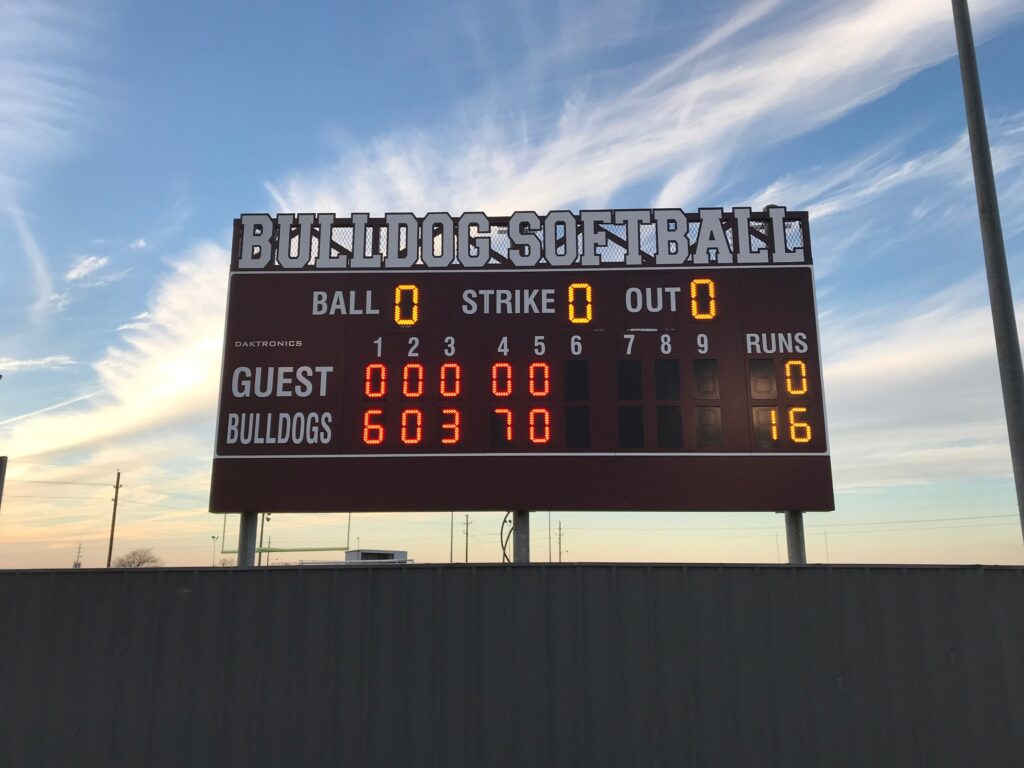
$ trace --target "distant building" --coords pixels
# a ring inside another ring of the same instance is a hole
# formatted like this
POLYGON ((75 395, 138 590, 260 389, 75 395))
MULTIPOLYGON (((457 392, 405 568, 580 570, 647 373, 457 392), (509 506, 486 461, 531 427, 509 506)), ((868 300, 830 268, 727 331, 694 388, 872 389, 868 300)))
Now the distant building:
POLYGON ((345 561, 309 560, 299 560, 299 566, 330 566, 349 565, 363 563, 391 563, 400 564, 414 562, 408 559, 408 552, 399 550, 363 549, 345 551, 345 561))
POLYGON ((384 562, 405 563, 409 562, 408 551, 371 549, 346 550, 345 557, 345 563, 364 562, 384 562))

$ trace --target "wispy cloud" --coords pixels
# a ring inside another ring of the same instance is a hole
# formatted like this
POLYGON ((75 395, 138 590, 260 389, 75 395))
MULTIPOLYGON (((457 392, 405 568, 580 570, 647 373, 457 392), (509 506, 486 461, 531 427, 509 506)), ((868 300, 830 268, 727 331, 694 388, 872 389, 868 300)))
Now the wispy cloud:
POLYGON ((82 49, 91 18, 66 4, 9 0, 0 5, 0 99, 5 104, 0 116, 0 166, 9 177, 15 175, 26 164, 66 149, 74 140, 72 128, 81 127, 82 119, 68 120, 69 113, 84 117, 89 91, 74 61, 82 49))
MULTIPOLYGON (((109 258, 90 255, 82 255, 77 258, 69 269, 64 278, 66 282, 78 288, 88 289, 104 286, 122 279, 131 272, 131 268, 115 271, 103 271, 109 263, 109 258)), ((65 294, 69 303, 70 295, 65 294)))
POLYGON ((848 488, 932 482, 955 477, 1006 477, 1010 471, 990 315, 981 274, 898 309, 890 305, 841 319, 825 318, 821 334, 826 337, 825 388, 837 488, 848 488))
POLYGON ((143 331, 151 328, 151 315, 147 310, 133 317, 129 321, 118 326, 117 331, 143 331))
POLYGON ((54 355, 46 357, 31 359, 18 359, 6 357, 0 357, 0 372, 11 372, 28 370, 33 369, 54 369, 61 368, 75 364, 74 358, 64 355, 54 355))
POLYGON ((36 296, 32 306, 34 318, 40 319, 48 308, 63 306, 67 296, 55 293, 48 259, 33 234, 30 219, 18 202, 24 181, 22 175, 34 164, 67 150, 75 140, 74 130, 87 123, 86 104, 89 92, 72 61, 81 49, 90 18, 61 3, 10 1, 0 3, 0 101, 3 105, 0 115, 0 208, 12 223, 20 245, 32 267, 36 296))
POLYGON ((94 397, 96 393, 89 393, 81 395, 26 413, 6 419, 0 420, 0 426, 31 418, 46 413, 56 411, 71 405, 85 401, 94 397))
MULTIPOLYGON (((557 123, 535 140, 502 127, 518 121, 485 113, 477 101, 467 105, 465 118, 433 134, 413 133, 384 137, 369 146, 349 149, 336 164, 268 185, 279 208, 290 210, 464 210, 475 208, 504 213, 515 209, 601 204, 630 183, 661 180, 657 205, 689 205, 720 187, 722 169, 742 152, 776 143, 806 132, 892 90, 914 74, 954 53, 948 6, 929 0, 877 0, 873 2, 776 9, 763 3, 753 4, 634 84, 622 81, 594 96, 571 93, 557 123)), ((1022 11, 1011 0, 996 0, 974 9, 978 29, 1022 11)))
POLYGON ((82 255, 77 258, 65 275, 65 280, 74 282, 82 280, 87 277, 102 269, 110 260, 106 257, 101 257, 90 255, 82 255))
MULTIPOLYGON (((816 221, 865 205, 904 186, 920 182, 930 183, 941 182, 939 189, 957 188, 970 190, 973 183, 969 144, 966 133, 962 133, 945 146, 904 157, 897 147, 891 145, 873 150, 859 157, 834 165, 810 169, 798 174, 790 174, 777 180, 755 195, 752 202, 756 208, 778 200, 785 200, 792 207, 808 209, 816 221)), ((997 173, 1011 173, 1024 169, 1024 112, 992 121, 990 129, 994 167, 997 173)), ((929 206, 919 203, 914 210, 917 217, 921 218, 931 212, 929 206)))
POLYGON ((116 438, 122 440, 168 424, 181 424, 211 415, 215 404, 222 342, 226 276, 227 251, 204 243, 178 259, 149 303, 147 323, 132 323, 122 331, 119 343, 107 349, 103 357, 94 364, 97 394, 79 407, 71 407, 0 425, 0 440, 12 457, 46 456, 76 449, 101 446, 116 438))
POLYGON ((27 217, 13 197, 4 186, 0 178, 0 201, 4 201, 4 208, 12 223, 21 248, 27 257, 31 268, 36 297, 32 305, 32 313, 37 319, 43 316, 48 309, 55 307, 59 309, 66 305, 67 299, 66 294, 55 292, 53 279, 50 273, 48 261, 28 224, 27 217))
POLYGON ((142 238, 138 238, 128 243, 127 247, 131 250, 137 250, 145 248, 147 244, 146 240, 142 238))

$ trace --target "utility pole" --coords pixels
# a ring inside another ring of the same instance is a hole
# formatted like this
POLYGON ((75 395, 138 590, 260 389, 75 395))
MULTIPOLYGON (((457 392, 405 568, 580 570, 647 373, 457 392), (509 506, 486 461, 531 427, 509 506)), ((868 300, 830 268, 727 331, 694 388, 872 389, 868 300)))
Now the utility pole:
POLYGON ((551 516, 551 512, 549 509, 547 513, 548 533, 548 549, 549 563, 552 562, 552 537, 551 516))
POLYGON ((471 522, 467 513, 465 516, 464 528, 465 530, 465 562, 468 563, 469 539, 468 533, 471 522))
POLYGON ((258 555, 258 565, 262 567, 263 555, 263 544, 264 528, 265 522, 269 519, 270 515, 269 513, 263 513, 260 518, 259 548, 258 555))
POLYGON ((559 558, 558 562, 561 563, 562 561, 562 535, 563 537, 562 528, 562 524, 559 520, 558 527, 558 550, 559 558))
POLYGON ((454 511, 450 511, 450 563, 454 562, 453 556, 454 554, 454 511))
POLYGON ((953 0, 952 5, 961 73, 977 200, 997 355, 1019 515, 1024 534, 1024 375, 999 210, 970 17, 966 0, 953 0))
POLYGON ((112 552, 114 539, 119 490, 121 487, 120 481, 121 473, 119 469, 116 472, 116 478, 114 487, 114 491, 111 526, 110 530, 107 561, 106 567, 111 568, 112 552))

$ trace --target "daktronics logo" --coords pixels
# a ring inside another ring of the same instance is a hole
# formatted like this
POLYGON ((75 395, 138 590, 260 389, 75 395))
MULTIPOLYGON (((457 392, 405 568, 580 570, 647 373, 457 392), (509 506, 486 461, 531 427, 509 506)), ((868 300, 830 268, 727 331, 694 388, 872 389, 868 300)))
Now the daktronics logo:
POLYGON ((303 343, 302 340, 238 340, 234 342, 234 348, 295 348, 302 347, 303 343))

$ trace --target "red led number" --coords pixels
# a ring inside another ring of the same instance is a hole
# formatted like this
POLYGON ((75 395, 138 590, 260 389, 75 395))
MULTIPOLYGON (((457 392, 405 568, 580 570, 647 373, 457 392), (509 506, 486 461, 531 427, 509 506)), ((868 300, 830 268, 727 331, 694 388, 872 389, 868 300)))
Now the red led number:
POLYGON ((536 408, 530 410, 528 417, 529 437, 530 441, 535 444, 546 444, 550 442, 551 436, 550 421, 551 423, 551 415, 549 410, 542 408, 536 408))
POLYGON ((364 390, 366 396, 375 399, 383 398, 386 393, 386 385, 387 371, 386 366, 380 363, 371 363, 366 366, 364 390))
POLYGON ((498 397, 509 397, 512 393, 512 366, 508 363, 499 362, 493 364, 491 370, 491 388, 492 394, 498 397))
POLYGON ((546 397, 550 392, 550 367, 547 363, 541 362, 536 362, 529 365, 528 387, 530 395, 534 397, 546 397))
POLYGON ((403 444, 410 445, 417 445, 422 441, 423 435, 423 412, 417 409, 407 409, 402 411, 401 418, 401 423, 400 438, 403 444))
POLYGON ((422 396, 424 391, 424 367, 418 363, 408 363, 403 367, 402 380, 402 388, 403 396, 410 398, 416 398, 422 396))
POLYGON ((461 365, 457 363, 443 363, 440 368, 440 393, 443 398, 451 398, 458 397, 461 392, 461 382, 462 376, 461 365))
POLYGON ((461 414, 459 410, 455 409, 442 409, 442 415, 448 419, 443 422, 441 426, 443 435, 441 441, 445 445, 453 445, 458 443, 461 438, 461 414))
POLYGON ((383 410, 379 409, 370 409, 364 412, 362 438, 365 445, 379 445, 384 442, 385 434, 384 426, 378 423, 374 423, 373 419, 383 415, 383 410))
POLYGON ((512 419, 512 411, 505 408, 494 408, 494 413, 501 416, 504 416, 505 424, 505 433, 506 441, 512 442, 513 438, 512 419))

